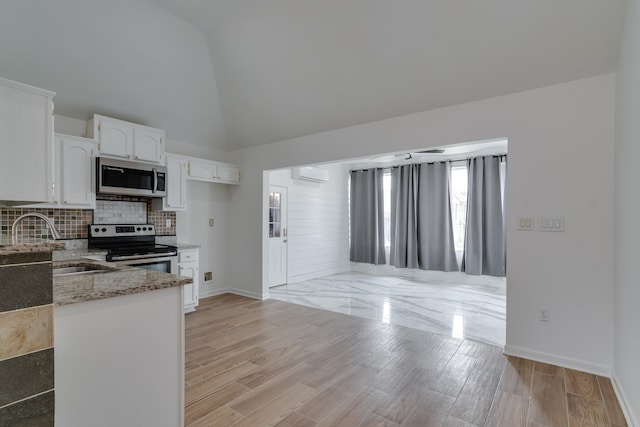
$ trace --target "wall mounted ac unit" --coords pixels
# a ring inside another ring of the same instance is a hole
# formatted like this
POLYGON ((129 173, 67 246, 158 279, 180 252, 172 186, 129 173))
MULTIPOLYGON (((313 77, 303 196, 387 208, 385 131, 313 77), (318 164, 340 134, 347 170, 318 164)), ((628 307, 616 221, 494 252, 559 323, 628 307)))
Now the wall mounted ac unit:
POLYGON ((328 182, 329 178, 329 173, 327 170, 316 167, 297 167, 292 169, 292 178, 294 179, 314 182, 323 183, 328 182))

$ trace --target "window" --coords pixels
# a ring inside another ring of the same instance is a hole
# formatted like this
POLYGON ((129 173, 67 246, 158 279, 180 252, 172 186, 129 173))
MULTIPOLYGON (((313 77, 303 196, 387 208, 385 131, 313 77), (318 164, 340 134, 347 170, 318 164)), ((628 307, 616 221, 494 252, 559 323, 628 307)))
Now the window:
POLYGON ((467 169, 466 164, 458 164, 451 167, 451 202, 454 242, 456 251, 463 251, 464 247, 465 230, 466 222, 468 178, 467 169))

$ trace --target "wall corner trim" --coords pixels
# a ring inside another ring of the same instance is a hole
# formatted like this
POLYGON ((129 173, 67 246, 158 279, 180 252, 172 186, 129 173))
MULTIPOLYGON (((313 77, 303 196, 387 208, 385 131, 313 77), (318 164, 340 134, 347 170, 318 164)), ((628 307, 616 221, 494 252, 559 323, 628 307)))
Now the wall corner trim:
POLYGON ((634 412, 625 394, 618 377, 617 373, 614 368, 611 377, 613 387, 617 398, 620 405, 627 421, 629 427, 640 427, 640 422, 637 416, 634 412))

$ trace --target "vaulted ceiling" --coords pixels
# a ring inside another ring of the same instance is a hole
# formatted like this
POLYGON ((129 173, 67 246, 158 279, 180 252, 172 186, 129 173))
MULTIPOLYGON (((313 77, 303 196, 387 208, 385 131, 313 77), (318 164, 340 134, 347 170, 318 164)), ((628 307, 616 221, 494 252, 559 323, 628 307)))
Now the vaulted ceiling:
POLYGON ((127 1, 119 0, 10 0, 13 17, 0 13, 0 76, 27 81, 59 92, 57 109, 75 117, 97 112, 125 116, 166 128, 169 135, 187 142, 205 143, 232 148, 245 147, 568 81, 614 71, 627 0, 147 0, 127 1), (113 63, 121 58, 129 62, 120 68, 113 63), (7 25, 15 36, 8 41, 7 25))

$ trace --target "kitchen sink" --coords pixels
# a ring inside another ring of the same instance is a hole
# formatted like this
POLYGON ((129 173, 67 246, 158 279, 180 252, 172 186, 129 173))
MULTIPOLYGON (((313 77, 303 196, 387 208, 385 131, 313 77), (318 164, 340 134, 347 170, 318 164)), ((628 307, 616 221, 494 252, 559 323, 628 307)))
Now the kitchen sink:
POLYGON ((52 273, 54 277, 61 276, 75 275, 84 274, 91 274, 102 273, 116 270, 116 267, 111 267, 95 264, 88 263, 84 264, 67 266, 53 267, 52 273))

